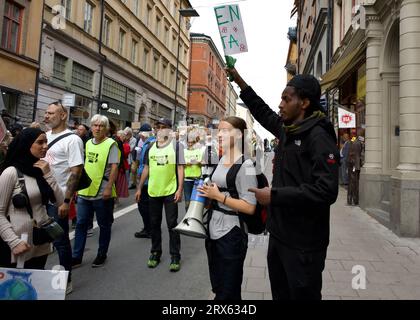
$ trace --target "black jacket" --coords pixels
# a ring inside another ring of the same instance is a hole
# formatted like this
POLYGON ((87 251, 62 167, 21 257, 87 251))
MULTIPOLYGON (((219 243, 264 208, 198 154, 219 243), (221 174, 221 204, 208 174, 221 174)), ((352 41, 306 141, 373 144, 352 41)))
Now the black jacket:
POLYGON ((267 228, 271 235, 289 247, 301 250, 319 250, 328 248, 329 238, 330 205, 335 202, 338 194, 339 151, 333 125, 324 117, 310 117, 301 122, 297 130, 286 132, 281 117, 277 114, 254 92, 252 88, 248 87, 242 91, 240 96, 256 120, 264 127, 279 139, 279 144, 275 151, 274 165, 271 198, 271 213, 269 217, 267 228))

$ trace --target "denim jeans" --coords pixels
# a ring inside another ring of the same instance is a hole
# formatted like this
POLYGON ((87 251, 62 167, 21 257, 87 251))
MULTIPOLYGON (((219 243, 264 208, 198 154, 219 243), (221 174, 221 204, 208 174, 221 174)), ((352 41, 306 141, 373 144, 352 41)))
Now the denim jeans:
POLYGON ((47 206, 47 212, 49 216, 54 218, 55 220, 61 227, 64 231, 64 235, 59 239, 54 241, 53 244, 57 251, 59 258, 59 262, 65 269, 65 270, 69 271, 68 281, 71 281, 72 259, 72 252, 71 245, 69 237, 69 221, 67 216, 64 218, 60 218, 58 215, 58 209, 55 205, 49 204, 47 206))
POLYGON ((187 212, 189 205, 195 181, 192 181, 184 180, 183 189, 184 187, 184 192, 185 206, 187 212))
POLYGON ((106 200, 101 199, 97 200, 87 200, 80 197, 79 196, 77 206, 77 221, 75 233, 75 239, 73 251, 73 258, 82 260, 86 242, 87 234, 90 218, 94 212, 96 215, 96 219, 100 229, 98 255, 101 256, 106 256, 111 238, 111 229, 113 221, 114 200, 113 198, 106 200))

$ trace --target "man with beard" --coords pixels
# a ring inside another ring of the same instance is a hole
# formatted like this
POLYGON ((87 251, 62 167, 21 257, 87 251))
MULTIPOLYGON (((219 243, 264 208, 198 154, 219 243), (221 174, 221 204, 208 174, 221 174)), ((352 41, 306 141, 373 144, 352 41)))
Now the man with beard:
POLYGON ((64 230, 64 236, 58 240, 53 241, 58 253, 60 263, 69 273, 67 293, 72 291, 71 273, 72 265, 71 247, 68 233, 69 229, 68 216, 70 207, 70 203, 73 199, 82 172, 83 164, 83 142, 77 135, 67 128, 68 112, 66 108, 62 105, 59 100, 50 104, 47 109, 44 116, 44 123, 52 130, 47 132, 48 148, 45 160, 49 163, 55 178, 65 194, 65 199, 63 204, 59 208, 50 203, 47 208, 49 216, 53 216, 64 230))
POLYGON ((261 205, 270 205, 270 215, 266 226, 270 234, 267 260, 273 300, 321 300, 322 277, 329 241, 330 207, 336 200, 338 193, 338 171, 340 158, 334 128, 322 111, 320 100, 321 90, 318 80, 310 75, 296 75, 288 83, 282 94, 280 106, 280 115, 273 111, 240 76, 235 68, 227 70, 241 89, 241 97, 256 120, 280 140, 275 152, 272 186, 261 189, 252 189, 261 205))

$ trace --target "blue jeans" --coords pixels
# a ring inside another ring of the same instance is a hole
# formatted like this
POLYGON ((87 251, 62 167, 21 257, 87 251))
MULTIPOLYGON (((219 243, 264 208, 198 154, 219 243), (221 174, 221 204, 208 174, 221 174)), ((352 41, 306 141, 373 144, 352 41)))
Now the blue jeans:
POLYGON ((195 181, 184 180, 183 188, 184 190, 184 192, 185 206, 187 212, 189 205, 195 181))
POLYGON ((58 209, 55 205, 49 204, 47 206, 47 214, 55 219, 55 220, 61 227, 64 231, 64 235, 59 239, 53 242, 53 244, 57 251, 59 257, 59 261, 61 265, 65 268, 68 272, 69 270, 68 281, 71 281, 72 259, 72 251, 69 236, 69 224, 68 217, 62 218, 58 217, 58 209))
POLYGON ((98 256, 106 256, 111 238, 111 228, 113 221, 114 200, 113 198, 106 200, 101 199, 97 200, 87 200, 80 197, 79 196, 77 206, 77 221, 75 233, 75 239, 73 251, 73 258, 82 260, 86 243, 87 233, 89 222, 93 213, 96 213, 96 219, 100 229, 99 241, 98 256))

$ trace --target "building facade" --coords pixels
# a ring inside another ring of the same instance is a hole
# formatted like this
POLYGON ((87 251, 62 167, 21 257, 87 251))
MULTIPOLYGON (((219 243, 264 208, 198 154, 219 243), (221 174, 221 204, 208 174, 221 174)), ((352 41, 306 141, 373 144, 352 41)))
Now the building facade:
POLYGON ((291 80, 292 77, 297 74, 298 53, 297 44, 297 27, 290 27, 288 32, 289 46, 286 62, 285 68, 287 73, 287 81, 291 80))
POLYGON ((311 74, 318 78, 326 72, 329 58, 331 54, 328 45, 329 41, 328 40, 330 30, 328 27, 331 25, 327 23, 328 9, 328 0, 298 0, 294 2, 298 9, 298 26, 297 30, 298 52, 298 73, 311 74))
POLYGON ((122 128, 137 123, 151 122, 161 117, 174 119, 175 97, 177 101, 177 121, 185 117, 187 95, 186 95, 190 46, 188 26, 189 18, 180 17, 179 9, 192 7, 188 0, 169 0, 165 1, 147 0, 130 0, 122 1, 100 0, 46 0, 44 18, 45 26, 42 41, 42 52, 38 111, 36 115, 38 120, 42 118, 47 105, 55 100, 62 99, 63 95, 74 95, 74 102, 70 106, 70 120, 79 123, 87 123, 91 116, 99 112, 109 117, 117 127, 122 128), (179 61, 178 79, 175 78, 177 61, 179 61), (103 109, 99 107, 104 101, 109 108, 103 109), (178 21, 181 21, 179 40, 178 38, 178 21))
MULTIPOLYGON (((321 77, 322 91, 328 96, 330 119, 337 124, 337 106, 356 113, 356 127, 348 132, 353 135, 365 136, 365 154, 360 180, 360 206, 369 214, 401 236, 420 237, 420 131, 418 106, 420 102, 420 52, 418 48, 420 41, 420 0, 334 0, 332 6, 333 35, 331 41, 333 55, 331 67, 321 77)), ((341 136, 341 130, 337 129, 337 134, 341 136)))
POLYGON ((5 112, 12 117, 3 117, 7 125, 11 125, 15 121, 11 118, 19 117, 23 125, 27 125, 32 122, 34 107, 36 102, 37 80, 37 73, 39 69, 40 41, 42 22, 42 14, 43 10, 42 1, 26 0, 1 0, 0 5, 0 66, 1 70, 0 75, 0 87, 5 108, 5 112))
POLYGON ((361 198, 361 206, 399 235, 413 237, 420 237, 420 127, 418 106, 420 102, 420 50, 417 46, 420 42, 420 0, 401 0, 383 1, 372 1, 366 5, 366 71, 366 159, 361 174, 360 194, 361 198))
POLYGON ((226 111, 225 116, 236 116, 237 111, 236 110, 237 103, 238 97, 239 97, 234 88, 231 82, 227 81, 226 101, 226 111))
POLYGON ((203 34, 191 33, 191 73, 189 87, 189 116, 193 119, 193 123, 205 126, 212 124, 217 124, 220 119, 223 118, 227 111, 226 102, 226 96, 227 84, 226 73, 224 69, 224 61, 210 37, 203 34))

